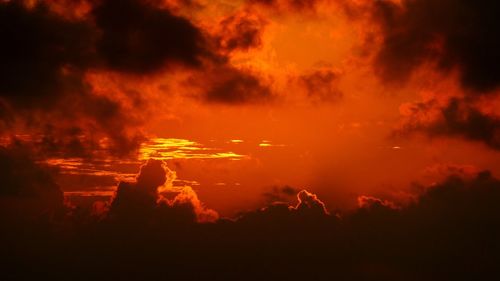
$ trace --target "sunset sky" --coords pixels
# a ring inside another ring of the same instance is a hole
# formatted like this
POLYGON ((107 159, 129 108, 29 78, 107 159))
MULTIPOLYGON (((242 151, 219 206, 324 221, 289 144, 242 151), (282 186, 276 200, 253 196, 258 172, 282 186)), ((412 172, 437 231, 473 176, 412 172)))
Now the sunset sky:
POLYGON ((495 1, 439 0, 0 0, 0 160, 4 190, 0 192, 2 212, 37 217, 37 212, 54 210, 59 203, 70 218, 79 212, 102 219, 127 216, 142 195, 137 189, 148 187, 157 204, 173 208, 182 202, 192 207, 197 223, 218 223, 226 219, 237 220, 246 214, 280 203, 299 213, 302 206, 321 209, 320 213, 337 218, 376 204, 395 211, 410 208, 436 186, 446 186, 453 177, 465 186, 481 186, 485 175, 498 198, 500 170, 500 69, 499 4, 495 1), (33 202, 17 199, 32 193, 40 197, 33 202))

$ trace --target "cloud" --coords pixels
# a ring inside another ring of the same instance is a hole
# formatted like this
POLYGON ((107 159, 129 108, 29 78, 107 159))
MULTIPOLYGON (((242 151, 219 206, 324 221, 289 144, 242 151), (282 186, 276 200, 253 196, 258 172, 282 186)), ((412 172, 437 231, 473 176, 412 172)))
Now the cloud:
POLYGON ((137 84, 127 82, 144 79, 150 79, 166 72, 186 71, 195 76, 201 94, 196 97, 203 101, 232 104, 240 104, 266 101, 271 95, 269 87, 258 75, 244 69, 237 69, 230 64, 226 52, 234 48, 246 48, 258 41, 261 26, 252 26, 260 20, 250 15, 237 14, 226 19, 222 25, 225 31, 234 29, 234 33, 223 40, 238 42, 223 47, 213 43, 218 40, 187 18, 174 13, 157 1, 125 0, 105 0, 101 1, 80 1, 67 6, 65 1, 0 1, 0 37, 3 43, 0 47, 0 58, 3 62, 0 66, 0 125, 4 135, 26 134, 45 135, 38 149, 42 155, 61 154, 68 156, 88 157, 99 151, 108 150, 114 156, 127 156, 136 151, 143 139, 142 127, 153 111, 149 106, 152 97, 138 89, 129 90, 137 84), (252 37, 248 46, 237 38, 241 33, 241 28, 245 29, 244 35, 252 37), (106 83, 115 83, 119 85, 111 90, 106 83), (106 148, 100 145, 107 141, 106 148))
POLYGON ((40 4, 28 9, 19 1, 0 2, 0 37, 3 42, 0 47, 0 57, 3 62, 0 67, 0 97, 5 101, 18 108, 41 108, 54 106, 54 99, 59 98, 64 90, 73 90, 77 92, 81 91, 83 86, 81 82, 81 70, 89 66, 93 59, 92 52, 92 45, 93 33, 90 26, 83 22, 75 22, 66 20, 50 12, 47 6, 40 4))
POLYGON ((327 210, 325 205, 322 201, 318 199, 316 194, 311 193, 305 190, 301 190, 297 195, 298 203, 295 207, 295 209, 299 212, 307 212, 321 214, 329 214, 328 210, 327 210))
POLYGON ((265 199, 266 203, 271 204, 275 202, 288 202, 294 197, 295 197, 298 192, 295 188, 287 185, 283 186, 272 186, 270 190, 262 194, 265 199))
POLYGON ((0 177, 1 181, 0 186, 0 220, 3 224, 6 220, 16 224, 18 223, 34 221, 40 219, 51 219, 64 213, 63 198, 63 194, 58 185, 53 178, 51 173, 47 168, 40 165, 35 162, 23 146, 14 146, 6 147, 0 146, 0 177))
POLYGON ((107 67, 114 70, 139 74, 145 74, 154 72, 163 68, 169 63, 181 63, 191 67, 201 67, 201 58, 208 54, 201 31, 191 23, 188 19, 171 14, 168 10, 153 6, 152 1, 128 0, 105 0, 94 9, 92 13, 101 34, 97 42, 97 51, 103 58, 107 67))
MULTIPOLYGON (((234 228, 238 229, 241 228, 260 229, 271 237, 266 237, 272 239, 281 235, 300 235, 300 233, 285 233, 288 231, 296 231, 301 232, 297 228, 305 228, 309 227, 314 228, 329 228, 337 221, 337 216, 331 216, 323 202, 318 199, 317 195, 304 190, 302 190, 295 194, 298 202, 295 206, 284 202, 274 202, 258 210, 246 212, 242 213, 240 217, 234 222, 234 228)), ((290 190, 284 188, 285 192, 290 192, 290 190)), ((303 235, 307 235, 307 230, 303 235)))
POLYGON ((478 108, 462 99, 456 98, 451 98, 445 104, 432 100, 425 102, 411 103, 403 106, 403 110, 405 115, 400 128, 397 133, 423 132, 431 136, 457 136, 468 140, 481 142, 493 149, 497 150, 500 149, 500 120, 495 116, 488 115, 484 113, 478 108))
POLYGON ((343 94, 338 86, 339 75, 340 76, 339 72, 329 69, 319 69, 307 74, 303 74, 298 77, 298 82, 305 90, 308 98, 315 102, 321 103, 330 101, 331 102, 337 101, 342 98, 343 94))
POLYGON ((191 79, 194 86, 202 89, 203 96, 201 97, 207 102, 211 103, 230 104, 235 105, 270 102, 274 97, 269 84, 256 74, 247 69, 239 69, 229 66, 214 66, 212 69, 200 74, 203 77, 195 76, 191 79))
MULTIPOLYGON (((83 143, 85 139, 78 139, 75 134, 90 135, 89 131, 99 138, 107 137, 113 144, 113 154, 125 154, 137 148, 140 136, 140 132, 127 132, 137 121, 133 115, 125 113, 122 101, 110 96, 96 95, 85 76, 90 69, 103 67, 102 63, 103 59, 96 48, 99 37, 99 33, 90 19, 85 17, 65 17, 54 10, 51 2, 36 1, 30 6, 24 5, 22 1, 5 1, 0 4, 0 36, 3 40, 0 53, 3 62, 0 68, 0 100, 4 117, 1 121, 6 133, 28 132, 34 134, 47 133, 45 143, 54 149, 58 147, 50 144, 64 144, 71 156, 87 154, 85 147, 93 146, 93 143, 83 143)), ((98 139, 89 142, 98 142, 98 139)))
MULTIPOLYGON (((409 204, 394 208, 388 201, 370 196, 360 196, 361 208, 341 214, 329 215, 320 199, 313 193, 303 190, 297 194, 298 204, 275 203, 261 209, 244 213, 237 220, 220 219, 211 223, 196 224, 196 212, 188 191, 179 197, 183 190, 167 187, 173 176, 161 161, 151 160, 143 165, 135 183, 121 183, 109 214, 118 215, 119 208, 126 210, 127 220, 106 219, 81 223, 75 218, 67 222, 69 226, 58 224, 58 228, 70 230, 76 227, 77 231, 31 232, 29 236, 19 235, 11 237, 7 246, 9 253, 4 274, 22 279, 32 276, 54 277, 78 274, 85 279, 108 280, 112 277, 138 280, 158 278, 166 276, 172 279, 199 280, 200 274, 219 280, 233 280, 238 276, 245 276, 244 280, 266 279, 279 280, 301 280, 311 278, 318 280, 435 280, 469 280, 476 277, 490 277, 496 274, 499 255, 496 249, 500 218, 500 181, 486 171, 467 177, 450 176, 439 183, 428 186, 409 204), (156 190, 158 184, 162 185, 161 192, 171 192, 170 198, 178 198, 174 205, 159 203, 156 190), (52 271, 49 266, 55 262, 61 266, 52 271), (32 269, 20 271, 20 267, 32 269), (131 216, 136 216, 137 220, 131 220, 131 216)), ((9 232, 3 231, 0 235, 5 240, 9 232)))
POLYGON ((288 10, 298 12, 314 12, 318 3, 323 1, 319 0, 247 0, 246 2, 250 5, 256 5, 274 9, 280 11, 284 11, 288 10))
POLYGON ((370 196, 360 196, 357 198, 358 202, 358 207, 361 208, 369 209, 380 208, 388 208, 397 209, 396 205, 392 202, 374 197, 370 196))
POLYGON ((221 20, 215 38, 218 45, 218 49, 226 52, 230 52, 238 50, 247 51, 252 48, 256 48, 262 46, 262 34, 267 23, 265 19, 257 14, 248 10, 244 10, 230 15, 221 20))
POLYGON ((402 105, 403 115, 402 125, 395 134, 417 132, 433 136, 456 137, 475 142, 481 142, 497 151, 499 142, 499 129, 498 116, 487 112, 483 103, 494 104, 498 98, 498 86, 500 86, 500 75, 498 50, 500 41, 489 26, 495 26, 499 24, 497 16, 492 11, 499 8, 498 3, 491 1, 482 2, 458 1, 406 0, 400 1, 384 0, 382 1, 338 1, 350 19, 364 25, 366 40, 366 49, 372 50, 373 58, 372 65, 376 74, 384 87, 390 85, 407 86, 407 89, 425 89, 427 97, 420 102, 410 103, 402 105))
POLYGON ((440 1, 424 0, 406 0, 402 1, 377 1, 373 2, 374 17, 381 27, 383 39, 381 48, 376 57, 376 67, 382 79, 386 81, 406 80, 417 67, 432 61, 438 69, 444 72, 455 70, 460 71, 460 82, 465 89, 469 89, 476 93, 487 93, 496 89, 500 82, 500 75, 498 50, 500 46, 500 40, 491 26, 498 26, 500 22, 494 11, 499 10, 499 4, 494 1, 477 1, 473 2, 464 0, 457 1, 449 0, 440 1))
POLYGON ((147 222, 154 225, 162 223, 179 224, 188 224, 198 222, 211 222, 218 219, 218 213, 205 207, 199 199, 197 195, 191 187, 187 186, 183 186, 177 187, 172 185, 176 177, 175 173, 169 169, 164 162, 160 160, 150 159, 141 167, 135 183, 125 182, 120 182, 114 199, 111 205, 109 215, 110 219, 123 223, 133 225, 147 222), (173 198, 169 200, 167 193, 173 194, 173 198))

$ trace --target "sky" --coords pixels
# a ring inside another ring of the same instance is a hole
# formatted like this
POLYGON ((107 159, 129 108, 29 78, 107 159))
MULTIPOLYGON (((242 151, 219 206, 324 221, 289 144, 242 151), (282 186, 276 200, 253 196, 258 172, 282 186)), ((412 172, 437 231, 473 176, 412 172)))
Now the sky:
MULTIPOLYGON (((495 1, 427 0, 0 0, 0 159, 2 223, 14 229, 4 239, 23 233, 9 252, 16 257, 11 268, 30 265, 42 252, 24 248, 34 225, 44 224, 35 243, 64 236, 79 254, 86 248, 85 235, 112 247, 110 252, 96 250, 109 265, 122 263, 119 244, 106 240, 110 236, 144 227, 130 242, 130 248, 151 248, 160 236, 148 241, 143 236, 178 228, 180 233, 166 236, 180 243, 171 250, 184 257, 199 256, 192 264, 199 266, 212 249, 206 243, 219 246, 215 256, 239 256, 245 265, 263 267, 248 279, 281 280, 279 271, 294 272, 292 264, 304 264, 304 270, 289 276, 313 276, 314 281, 328 278, 370 280, 430 280, 486 274, 499 254, 487 251, 498 245, 485 237, 485 245, 466 244, 463 239, 480 237, 465 226, 472 225, 492 238, 500 223, 495 213, 500 187, 500 63, 497 13, 499 6, 495 1), (251 247, 273 242, 289 232, 297 233, 270 248, 284 263, 269 270, 263 257, 260 264, 228 250, 232 245, 252 257, 260 252, 251 247), (469 263, 446 250, 450 248, 462 249, 472 256, 487 252, 460 273, 456 265, 469 263), (331 258, 343 270, 332 274, 318 262, 308 262, 308 256, 331 258), (425 251, 406 244, 404 231, 394 228, 394 223, 411 230, 425 251), (427 247, 442 238, 446 241, 426 263, 427 247), (415 256, 401 256, 397 248, 405 246, 416 252, 415 256), (290 260, 289 245, 296 245, 301 258, 290 260), (206 235, 208 241, 191 237, 191 227, 206 235), (181 245, 190 241, 198 245, 185 252, 181 245), (453 222, 449 228, 437 228, 440 220, 453 222), (267 229, 256 237, 244 232, 267 229), (442 260, 449 260, 438 274, 436 269, 442 260), (329 250, 315 256, 315 246, 329 250), (347 249, 342 241, 360 246, 347 249), (434 240, 423 228, 437 233, 434 240), (421 273, 413 270, 419 265, 425 268, 421 273), (284 228, 268 227, 271 221, 284 228), (349 261, 362 255, 360 263, 349 261), (319 241, 307 248, 310 239, 319 241), (461 213, 462 221, 451 218, 461 213), (371 229, 378 224, 381 234, 371 229), (449 232, 463 233, 450 238, 449 232)), ((224 270, 208 262, 198 276, 185 274, 186 281, 209 278, 233 280, 248 268, 224 270)), ((151 279, 158 277, 157 263, 138 263, 133 273, 151 279)), ((65 265, 66 259, 56 254, 67 245, 53 244, 49 255, 65 265)), ((110 265, 109 276, 135 276, 110 265)), ((43 262, 30 274, 51 273, 43 262)), ((93 253, 86 251, 77 262, 84 264, 93 253)), ((13 281, 25 278, 13 270, 8 275, 13 281)), ((77 268, 66 265, 63 273, 72 275, 77 268)), ((179 280, 182 269, 169 276, 179 280)), ((88 279, 99 270, 87 269, 88 279)))

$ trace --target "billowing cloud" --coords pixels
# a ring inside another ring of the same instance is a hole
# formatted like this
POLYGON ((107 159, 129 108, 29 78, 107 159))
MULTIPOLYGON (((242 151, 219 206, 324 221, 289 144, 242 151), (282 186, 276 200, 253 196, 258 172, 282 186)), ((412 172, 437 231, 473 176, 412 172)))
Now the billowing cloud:
POLYGON ((189 186, 174 187, 172 184, 175 179, 175 172, 168 169, 163 161, 159 160, 149 159, 141 168, 135 183, 125 182, 120 182, 114 199, 111 206, 109 215, 111 219, 121 222, 136 224, 136 223, 151 222, 152 224, 165 223, 181 223, 208 222, 216 220, 218 216, 217 212, 204 207, 197 195, 189 186), (170 200, 166 194, 171 194, 173 198, 170 200))
POLYGON ((305 190, 301 190, 297 195, 298 201, 298 203, 295 209, 300 212, 308 212, 322 214, 329 214, 324 203, 320 200, 318 199, 317 195, 309 192, 305 190))
POLYGON ((59 98, 64 91, 74 91, 77 96, 82 90, 81 71, 87 67, 93 60, 93 49, 92 42, 94 33, 89 25, 83 22, 77 22, 66 20, 51 12, 47 6, 41 4, 29 9, 24 6, 21 1, 3 1, 0 5, 0 37, 2 41, 0 52, 2 63, 0 67, 0 96, 2 100, 17 108, 36 107, 51 107, 55 106, 54 100, 59 98))
POLYGON ((494 103, 498 96, 498 86, 500 86, 500 75, 498 50, 500 41, 489 26, 499 25, 498 18, 492 11, 499 8, 496 2, 445 1, 415 0, 393 1, 388 0, 363 3, 343 3, 353 18, 370 15, 369 24, 377 23, 379 30, 367 32, 372 35, 372 40, 368 40, 374 55, 373 63, 376 74, 384 85, 395 84, 414 87, 432 92, 432 96, 420 102, 403 105, 403 124, 399 133, 419 132, 432 136, 446 136, 481 142, 493 149, 498 149, 500 124, 496 115, 488 113, 480 103, 489 102, 494 103), (451 79, 454 85, 443 90, 441 84, 433 81, 451 79))
POLYGON ((479 109, 461 99, 453 98, 442 104, 436 100, 406 104, 402 107, 404 116, 401 126, 396 132, 405 134, 415 132, 423 132, 431 136, 453 136, 462 138, 473 141, 479 141, 496 150, 500 149, 500 119, 495 116, 485 114, 479 109))
MULTIPOLYGON (((315 194, 302 190, 297 195, 298 202, 295 206, 283 203, 276 203, 259 210, 246 213, 236 220, 219 219, 213 223, 197 224, 192 200, 178 199, 176 205, 157 204, 157 185, 168 185, 170 173, 161 161, 150 160, 142 167, 135 183, 122 183, 109 215, 116 218, 81 223, 77 217, 71 218, 69 230, 78 225, 78 231, 71 232, 31 232, 37 238, 21 235, 9 240, 7 250, 17 258, 4 261, 10 266, 5 269, 7 276, 28 277, 33 275, 51 277, 61 274, 68 276, 77 272, 86 278, 107 279, 111 276, 138 279, 167 275, 175 279, 197 280, 200 272, 186 271, 182 265, 201 270, 203 275, 225 280, 244 275, 250 279, 265 278, 293 280, 315 277, 320 280, 332 279, 345 280, 355 279, 386 280, 430 279, 434 278, 464 280, 479 276, 489 276, 496 273, 498 254, 496 250, 499 221, 500 181, 484 170, 469 178, 451 176, 436 184, 424 188, 419 196, 407 205, 397 208, 387 201, 369 196, 360 197, 361 208, 344 214, 328 214, 324 205, 315 194), (55 261, 61 266, 55 273, 47 267, 55 261), (117 214, 125 216, 125 224, 117 223, 117 214), (133 266, 122 266, 127 262, 132 262, 133 266), (33 270, 19 271, 27 266, 33 270), (53 258, 48 262, 47 253, 53 258), (130 255, 132 250, 139 255, 130 255), (119 213, 120 208, 128 212, 119 213), (25 245, 49 246, 35 247, 25 245)), ((3 231, 0 237, 6 238, 10 232, 3 231)))
POLYGON ((171 14, 168 10, 153 6, 154 1, 126 0, 106 0, 96 6, 92 13, 100 33, 96 49, 103 58, 107 67, 115 70, 141 74, 154 72, 159 70, 169 63, 181 63, 192 67, 201 66, 201 57, 208 54, 201 31, 191 23, 188 19, 171 14))
MULTIPOLYGON (((495 278, 500 258, 498 251, 500 182, 493 174, 464 164, 429 168, 426 172, 438 174, 432 185, 414 184, 408 201, 391 203, 374 190, 376 197, 345 180, 349 177, 379 189, 380 182, 371 180, 377 175, 388 190, 407 180, 413 169, 441 157, 432 145, 430 155, 417 156, 422 146, 412 142, 400 144, 381 139, 396 116, 381 111, 392 110, 407 96, 385 96, 383 105, 376 94, 393 81, 403 82, 402 95, 411 95, 434 81, 414 81, 413 73, 426 78, 442 75, 456 87, 449 91, 432 91, 427 100, 402 106, 403 120, 398 133, 422 132, 431 136, 452 136, 484 144, 493 149, 499 150, 499 123, 493 99, 498 97, 497 40, 492 30, 483 27, 495 26, 494 11, 498 4, 423 0, 347 1, 370 7, 370 25, 361 27, 371 32, 374 57, 352 58, 360 26, 346 26, 344 16, 323 8, 329 1, 274 0, 232 1, 139 0, 21 1, 0 1, 0 59, 0 113, 2 134, 10 134, 14 144, 28 138, 34 145, 17 149, 0 147, 0 225, 2 277, 8 280, 75 278, 85 280, 242 280, 464 280, 495 278), (104 201, 117 189, 113 201, 94 203, 89 211, 75 208, 56 218, 64 203, 60 185, 41 164, 49 157, 77 175, 65 181, 81 182, 107 188, 108 196, 95 191, 93 195, 104 201), (133 180, 138 161, 113 158, 135 150, 143 139, 142 128, 172 137, 195 139, 173 147, 166 138, 158 143, 152 157, 175 158, 182 153, 182 181, 161 160, 147 160, 133 180), (234 206, 244 202, 249 209, 232 218, 223 218, 204 201, 234 206), (302 92, 319 105, 346 97, 346 108, 314 107, 302 99, 302 92), (358 209, 338 211, 342 194, 358 196, 358 209), (285 106, 270 103, 257 107, 231 108, 227 106, 281 101, 280 90, 284 93, 285 106), (267 205, 254 211, 255 201, 265 198, 267 205), (210 140, 219 152, 197 144, 210 140), (106 168, 98 169, 82 160, 97 161, 106 168), (418 163, 404 169, 397 166, 410 160, 418 163), (312 187, 309 191, 293 188, 284 184, 312 187), (276 185, 263 195, 261 182, 268 186, 276 185), (314 70, 314 65, 329 65, 326 69, 314 70), (124 177, 117 187, 115 175, 124 177), (373 77, 372 62, 380 81, 373 77), (344 68, 341 78, 335 67, 344 68), (326 48, 313 48, 324 41, 326 48), (384 182, 397 177, 397 184, 384 182), (335 184, 324 183, 328 176, 335 184)), ((491 163, 492 156, 479 155, 471 164, 491 163)), ((472 152, 456 157, 463 159, 472 152)))
POLYGON ((269 101, 273 98, 272 92, 268 84, 258 76, 248 71, 229 67, 224 67, 220 68, 215 68, 216 72, 208 74, 208 79, 202 83, 205 83, 209 85, 204 85, 206 89, 205 96, 205 100, 209 102, 233 104, 258 103, 269 101))
POLYGON ((372 196, 359 196, 358 199, 358 204, 359 208, 371 209, 376 208, 394 208, 395 210, 396 206, 392 202, 385 200, 380 199, 372 196))
POLYGON ((44 136, 37 150, 48 149, 43 154, 61 153, 67 156, 87 157, 99 150, 109 149, 113 155, 124 156, 136 151, 143 139, 142 122, 150 116, 151 109, 148 105, 152 98, 138 89, 128 89, 136 84, 108 91, 108 80, 121 85, 126 81, 145 79, 167 72, 184 71, 193 71, 196 77, 200 100, 220 103, 239 104, 267 100, 271 94, 268 85, 256 74, 231 66, 224 50, 249 47, 259 40, 261 30, 260 21, 249 15, 235 15, 222 23, 223 31, 232 30, 232 38, 216 39, 187 18, 173 13, 164 5, 155 1, 129 0, 123 1, 105 0, 74 2, 74 9, 67 8, 64 1, 4 1, 0 3, 0 37, 2 41, 0 56, 3 62, 0 68, 0 125, 5 134, 31 133, 44 136), (245 29, 244 36, 250 36, 250 42, 233 44, 241 34, 241 28, 245 29), (230 44, 217 47, 216 40, 230 44), (110 143, 103 147, 102 141, 110 143))
POLYGON ((402 1, 373 1, 375 17, 382 27, 382 45, 376 59, 376 65, 381 77, 386 81, 405 80, 418 67, 426 63, 433 62, 438 69, 447 72, 457 69, 460 73, 460 81, 464 88, 481 93, 489 92, 496 89, 500 82, 500 75, 498 50, 500 46, 500 41, 493 26, 498 26, 500 22, 494 11, 499 10, 499 4, 494 1, 484 1, 474 2, 463 0, 459 1, 447 0, 443 1, 421 0, 406 0, 402 1))
POLYGON ((298 192, 295 188, 287 185, 283 186, 275 186, 271 187, 269 191, 263 193, 266 203, 271 204, 275 202, 289 202, 291 198, 293 198, 298 192))
POLYGON ((314 102, 319 103, 329 102, 333 102, 337 101, 342 98, 343 94, 338 86, 338 81, 340 76, 340 72, 329 69, 319 69, 312 72, 300 75, 298 78, 299 85, 304 87, 308 98, 314 102))
POLYGON ((215 36, 219 49, 228 52, 239 50, 245 51, 251 48, 260 47, 262 44, 262 35, 267 21, 262 17, 255 13, 250 12, 249 10, 244 10, 233 14, 232 14, 220 21, 217 33, 215 36))

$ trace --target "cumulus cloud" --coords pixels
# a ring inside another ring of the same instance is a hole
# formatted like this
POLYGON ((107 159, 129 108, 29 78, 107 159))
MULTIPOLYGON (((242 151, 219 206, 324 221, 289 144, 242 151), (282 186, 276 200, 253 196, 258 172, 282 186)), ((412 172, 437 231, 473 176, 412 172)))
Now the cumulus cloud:
POLYGON ((182 223, 207 222, 215 221, 218 217, 218 213, 205 207, 191 187, 187 186, 183 186, 177 187, 172 185, 175 178, 175 173, 169 169, 164 162, 160 160, 150 159, 141 167, 135 183, 125 182, 120 182, 114 199, 111 205, 109 215, 111 219, 134 224, 147 221, 153 224, 164 223, 182 223), (173 198, 169 199, 166 193, 173 193, 173 198))
POLYGON ((308 212, 322 214, 329 214, 324 203, 320 200, 318 199, 317 195, 309 192, 305 190, 301 190, 297 195, 298 203, 295 207, 295 209, 299 212, 308 212))
MULTIPOLYGON (((342 214, 329 215, 320 199, 313 193, 303 190, 297 193, 298 204, 275 203, 259 210, 248 212, 234 220, 222 219, 206 224, 195 223, 197 215, 188 191, 178 198, 183 191, 167 187, 172 176, 161 161, 150 160, 142 167, 135 183, 121 183, 110 214, 136 217, 137 221, 129 220, 120 225, 115 219, 106 219, 93 223, 80 224, 76 221, 68 222, 67 231, 77 226, 78 231, 50 232, 33 232, 27 236, 9 237, 9 259, 0 256, 6 267, 4 274, 22 279, 32 276, 52 277, 79 274, 86 279, 107 280, 112 277, 139 280, 167 276, 173 279, 198 280, 201 274, 219 280, 232 280, 239 276, 245 276, 244 280, 266 279, 289 280, 313 278, 320 280, 406 280, 410 279, 419 280, 469 280, 476 277, 485 278, 497 274, 498 248, 500 181, 485 170, 470 177, 451 176, 438 183, 426 187, 410 204, 395 208, 389 201, 369 196, 360 197, 361 208, 342 214), (163 200, 174 200, 173 204, 158 203, 158 185, 162 186, 159 193, 170 192, 163 200), (61 266, 54 270, 49 267, 54 261, 61 266), (31 271, 17 270, 29 267, 31 271), (127 211, 120 214, 119 209, 127 211)), ((6 239, 6 232, 2 232, 0 237, 6 239)))

